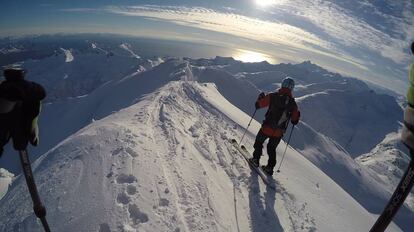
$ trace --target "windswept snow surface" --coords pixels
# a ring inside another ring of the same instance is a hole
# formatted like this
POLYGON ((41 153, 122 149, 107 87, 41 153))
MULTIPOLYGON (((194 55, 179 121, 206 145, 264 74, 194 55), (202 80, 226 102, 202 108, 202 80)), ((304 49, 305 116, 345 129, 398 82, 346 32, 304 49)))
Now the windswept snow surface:
POLYGON ((0 200, 1 200, 3 196, 7 193, 9 186, 12 182, 14 175, 6 170, 2 168, 0 168, 0 200))
POLYGON ((65 57, 65 62, 68 63, 72 62, 74 59, 72 52, 68 49, 61 48, 61 50, 65 53, 66 59, 65 57))
POLYGON ((126 43, 124 43, 119 46, 124 49, 130 53, 131 53, 132 56, 137 59, 138 59, 142 58, 136 54, 132 49, 130 44, 126 43))
MULTIPOLYGON (((195 82, 173 81, 144 98, 136 104, 95 122, 68 138, 36 161, 34 172, 42 198, 48 210, 48 218, 53 231, 243 231, 368 231, 375 218, 318 168, 293 149, 288 148, 282 172, 276 175, 277 191, 267 188, 227 140, 234 138, 239 138, 249 117, 222 97, 214 84, 199 84, 195 82)), ((0 204, 0 231, 41 231, 34 215, 24 179, 20 175, 0 204)), ((245 140, 249 150, 254 140, 254 136, 260 125, 254 121, 245 140)), ((393 224, 388 231, 400 231, 393 224)), ((279 146, 278 155, 285 147, 279 146)))
MULTIPOLYGON (((385 184, 386 186, 390 186, 390 192, 394 191, 395 188, 398 184, 407 168, 408 164, 410 160, 409 156, 409 151, 401 141, 401 132, 397 133, 391 133, 387 135, 385 139, 372 150, 372 151, 357 158, 356 161, 374 171, 385 184)), ((404 203, 414 211, 414 190, 413 188, 404 203)))

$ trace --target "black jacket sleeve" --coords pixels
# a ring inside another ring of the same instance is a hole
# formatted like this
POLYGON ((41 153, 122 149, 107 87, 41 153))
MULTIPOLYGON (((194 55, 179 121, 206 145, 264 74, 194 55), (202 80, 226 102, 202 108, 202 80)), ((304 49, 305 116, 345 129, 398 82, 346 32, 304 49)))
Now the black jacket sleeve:
POLYGON ((2 82, 0 85, 0 97, 10 101, 20 101, 24 99, 25 97, 25 93, 24 89, 14 83, 5 81, 7 82, 2 82))
POLYGON ((11 101, 39 101, 43 100, 46 96, 46 92, 42 86, 36 83, 23 80, 23 81, 12 82, 8 81, 2 82, 0 85, 0 97, 11 101))
POLYGON ((40 101, 44 99, 46 96, 46 92, 44 88, 39 84, 32 82, 30 82, 30 87, 29 91, 31 96, 30 97, 34 100, 40 101))

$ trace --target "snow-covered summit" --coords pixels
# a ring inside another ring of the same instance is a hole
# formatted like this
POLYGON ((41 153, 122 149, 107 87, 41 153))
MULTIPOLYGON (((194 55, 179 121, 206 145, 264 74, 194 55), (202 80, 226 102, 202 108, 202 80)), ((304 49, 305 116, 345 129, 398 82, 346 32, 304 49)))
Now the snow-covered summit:
MULTIPOLYGON (((58 231, 253 231, 367 231, 376 218, 368 212, 317 167, 290 147, 287 152, 284 166, 277 178, 277 191, 267 188, 256 174, 252 172, 245 161, 227 141, 232 138, 240 138, 244 124, 248 121, 249 117, 222 97, 213 84, 199 84, 195 82, 174 81, 157 90, 134 105, 93 123, 70 137, 40 158, 34 167, 40 193, 48 210, 48 216, 52 229, 58 231)), ((32 212, 31 204, 23 177, 18 177, 8 193, 0 202, 0 231, 41 231, 32 212)), ((245 140, 250 150, 254 135, 260 125, 254 122, 245 140)), ((393 226, 388 231, 400 231, 393 226)), ((282 145, 278 150, 279 155, 283 149, 282 145)))
POLYGON ((68 63, 72 62, 74 59, 74 57, 71 51, 72 50, 61 48, 60 49, 64 52, 65 56, 65 62, 68 63))

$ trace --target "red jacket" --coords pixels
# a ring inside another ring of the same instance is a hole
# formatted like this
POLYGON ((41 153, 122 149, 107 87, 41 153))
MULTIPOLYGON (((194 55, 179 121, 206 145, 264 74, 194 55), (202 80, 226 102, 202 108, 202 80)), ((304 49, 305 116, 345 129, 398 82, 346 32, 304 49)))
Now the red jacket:
POLYGON ((261 108, 268 107, 268 111, 266 113, 265 118, 262 125, 261 130, 264 134, 270 137, 282 137, 287 126, 289 118, 293 124, 297 124, 299 122, 300 114, 298 107, 295 100, 292 95, 291 91, 287 88, 281 88, 276 92, 267 94, 263 97, 259 97, 255 104, 257 109, 261 108))

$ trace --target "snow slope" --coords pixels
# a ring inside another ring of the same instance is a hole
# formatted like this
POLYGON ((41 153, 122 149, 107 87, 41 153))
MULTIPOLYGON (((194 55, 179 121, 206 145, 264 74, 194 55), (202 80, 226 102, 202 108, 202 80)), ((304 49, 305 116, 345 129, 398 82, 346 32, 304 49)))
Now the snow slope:
MULTIPOLYGON (((44 104, 39 122, 41 132, 40 137, 41 142, 39 147, 29 151, 34 160, 40 155, 46 152, 67 137, 95 120, 103 118, 114 112, 138 102, 143 96, 152 92, 161 87, 170 81, 198 79, 201 82, 215 82, 219 90, 224 96, 237 104, 245 105, 251 105, 250 101, 242 101, 247 97, 253 98, 258 94, 258 90, 242 81, 238 81, 235 77, 225 72, 211 68, 192 67, 188 61, 175 58, 173 59, 152 61, 151 66, 145 68, 145 71, 140 72, 131 70, 122 77, 117 79, 117 75, 87 95, 74 98, 67 98, 44 104)), ((0 162, 10 171, 16 173, 20 172, 20 165, 16 155, 15 156, 8 145, 4 156, 0 162)), ((109 77, 112 72, 107 73, 109 77)), ((118 67, 120 69, 126 65, 118 67)), ((126 73, 123 69, 121 73, 126 73)), ((78 73, 77 69, 73 71, 78 73)))
MULTIPOLYGON (((48 217, 53 231, 229 231, 367 231, 374 221, 374 217, 368 212, 326 175, 296 151, 289 148, 282 171, 277 177, 277 192, 267 189, 258 176, 252 172, 244 160, 226 140, 240 137, 249 117, 231 104, 221 96, 214 85, 193 82, 173 81, 149 95, 134 105, 93 123, 67 139, 36 161, 35 174, 40 192, 48 211, 48 217)), ((23 178, 19 176, 8 193, 0 202, 0 231, 40 231, 32 212, 30 201, 23 178)), ((259 125, 255 121, 245 139, 250 148, 259 125)), ((400 231, 394 226, 388 231, 400 231)), ((278 151, 279 155, 284 147, 280 146, 278 151)))
MULTIPOLYGON (((393 191, 400 181, 404 173, 407 168, 410 158, 408 149, 402 144, 400 137, 401 133, 391 133, 387 135, 385 139, 372 150, 372 151, 357 158, 356 161, 362 165, 367 167, 374 171, 379 177, 382 181, 386 183, 385 185, 391 187, 390 192, 393 191)), ((404 203, 404 204, 414 210, 414 189, 412 189, 411 194, 410 193, 404 203)))
POLYGON ((6 170, 2 168, 0 168, 0 199, 7 193, 9 186, 12 182, 14 175, 6 170))

